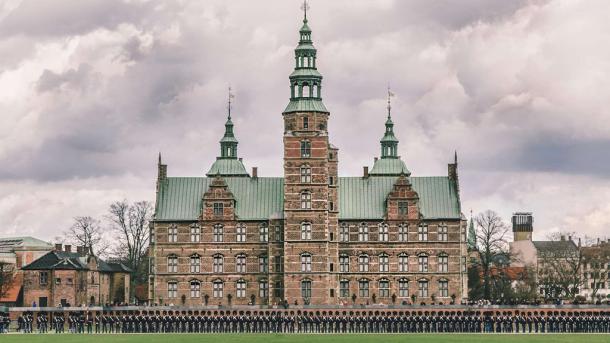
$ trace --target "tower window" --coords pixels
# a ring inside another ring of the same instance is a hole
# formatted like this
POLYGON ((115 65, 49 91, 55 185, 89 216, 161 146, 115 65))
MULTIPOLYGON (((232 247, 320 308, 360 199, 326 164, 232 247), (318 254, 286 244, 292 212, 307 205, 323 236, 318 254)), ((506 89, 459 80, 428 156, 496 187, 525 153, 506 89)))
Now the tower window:
POLYGON ((262 242, 268 242, 268 225, 265 223, 264 223, 260 225, 259 230, 259 241, 262 242))
POLYGON ((448 239, 448 228, 445 224, 441 224, 438 228, 438 240, 441 241, 447 241, 448 239))
POLYGON ((312 257, 311 254, 307 253, 301 255, 301 272, 311 272, 312 261, 312 257))
POLYGON ((381 241, 388 241, 389 239, 389 232, 388 234, 389 229, 388 225, 384 223, 383 223, 379 225, 379 231, 378 240, 381 241))
POLYGON ((301 239, 304 240, 311 240, 312 234, 312 232, 311 223, 307 222, 305 222, 301 224, 301 239))
POLYGON ((428 239, 428 227, 425 225, 420 225, 418 228, 418 240, 421 241, 427 241, 428 239))
POLYGON ((311 280, 303 280, 301 283, 301 292, 302 298, 306 299, 307 300, 311 298, 311 294, 312 282, 311 280))
POLYGON ((309 127, 309 122, 308 117, 303 117, 303 129, 308 129, 309 127))
POLYGON ((311 156, 311 143, 308 141, 301 141, 301 148, 300 146, 301 153, 301 157, 306 158, 312 157, 311 156))
POLYGON ((224 205, 223 203, 214 203, 213 206, 213 213, 215 216, 219 216, 223 215, 224 205))
POLYGON ((215 224, 213 228, 213 241, 216 242, 223 242, 224 231, 224 227, 220 224, 215 224))
POLYGON ((216 273, 223 273, 224 269, 224 258, 222 255, 218 254, 217 254, 213 256, 213 272, 216 273))
POLYGON ((302 192, 300 196, 301 205, 301 209, 311 209, 311 193, 307 192, 302 192))
POLYGON ((399 201, 398 204, 398 211, 399 215, 404 216, 406 216, 408 213, 408 205, 407 201, 399 201))
POLYGON ((362 242, 364 242, 368 241, 369 230, 367 225, 363 223, 359 227, 359 232, 358 230, 359 236, 358 234, 359 239, 358 240, 362 242))
POLYGON ((303 165, 300 169, 300 173, 301 183, 310 183, 311 181, 311 167, 307 165, 303 165))

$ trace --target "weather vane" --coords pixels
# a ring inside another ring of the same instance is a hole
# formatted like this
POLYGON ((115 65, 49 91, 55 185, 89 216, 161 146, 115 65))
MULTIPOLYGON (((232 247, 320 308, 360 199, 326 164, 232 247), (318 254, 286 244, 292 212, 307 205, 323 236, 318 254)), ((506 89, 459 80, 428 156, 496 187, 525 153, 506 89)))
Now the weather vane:
POLYGON ((388 94, 387 103, 388 117, 390 117, 391 107, 391 97, 393 97, 395 96, 393 92, 391 90, 389 84, 388 86, 388 94))
POLYGON ((228 107, 227 105, 228 111, 228 118, 231 119, 231 114, 232 102, 233 97, 234 99, 234 94, 232 93, 232 89, 230 85, 228 88, 228 107))
POLYGON ((304 21, 307 21, 307 10, 310 8, 307 2, 307 0, 304 0, 302 5, 301 8, 304 12, 304 21))

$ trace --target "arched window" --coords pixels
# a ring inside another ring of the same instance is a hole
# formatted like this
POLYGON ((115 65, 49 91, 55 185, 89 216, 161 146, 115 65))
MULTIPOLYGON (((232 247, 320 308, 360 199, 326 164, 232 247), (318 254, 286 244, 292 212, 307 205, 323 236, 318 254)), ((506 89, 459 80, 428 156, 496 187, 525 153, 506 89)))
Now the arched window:
POLYGON ((167 257, 167 268, 169 273, 177 273, 178 271, 178 258, 176 255, 172 254, 167 257))
POLYGON ((246 255, 242 254, 240 254, 236 256, 236 272, 239 273, 246 273, 247 269, 246 268, 246 255))
POLYGON ((199 273, 200 271, 200 256, 196 254, 190 256, 190 272, 193 273, 199 273))
POLYGON ((201 283, 199 281, 195 280, 194 280, 190 282, 190 297, 193 298, 199 298, 200 296, 201 283))
POLYGON ((442 297, 448 297, 449 293, 448 280, 444 279, 440 279, 442 280, 439 280, 439 287, 438 285, 439 291, 439 296, 442 297))
POLYGON ((345 279, 341 279, 339 284, 340 288, 339 296, 343 298, 345 298, 349 297, 349 280, 345 279))
POLYGON ((315 97, 319 97, 319 86, 316 84, 314 84, 312 88, 312 96, 315 97))
POLYGON ((218 279, 218 280, 213 281, 213 297, 216 298, 223 298, 224 282, 223 284, 222 280, 218 279))
POLYGON ((237 298, 245 298, 246 296, 246 281, 242 279, 241 279, 237 281, 236 286, 236 294, 237 298))
POLYGON ((448 255, 445 253, 440 253, 438 257, 438 272, 444 272, 442 273, 448 272, 448 255))
POLYGON ((340 241, 343 242, 349 242, 349 227, 347 223, 342 223, 340 227, 340 241))
POLYGON ((379 257, 379 272, 389 272, 389 256, 386 254, 380 254, 379 257))
POLYGON ((311 209, 312 201, 311 193, 308 191, 302 191, 300 195, 301 209, 311 209))
POLYGON ((419 272, 428 272, 428 256, 424 254, 420 254, 418 257, 418 260, 419 272))
POLYGON ((409 283, 408 279, 404 278, 400 278, 398 282, 399 282, 399 297, 409 297, 409 283))
POLYGON ((178 285, 176 281, 169 281, 167 284, 168 294, 168 298, 177 298, 177 291, 178 285))
POLYGON ((236 230, 236 241, 239 242, 246 242, 246 225, 242 223, 241 223, 237 225, 236 230))
POLYGON ((224 230, 224 228, 222 224, 215 224, 213 228, 213 241, 216 242, 223 242, 224 230))
POLYGON ((303 97, 310 97, 311 95, 311 88, 308 83, 304 83, 302 87, 303 87, 302 94, 303 97))
POLYGON ((362 279, 358 281, 359 289, 359 296, 364 298, 369 297, 369 280, 367 279, 362 279))
POLYGON ((389 280, 384 278, 385 279, 380 279, 378 283, 379 292, 379 296, 383 298, 386 298, 390 296, 390 282, 389 280))
POLYGON ((309 253, 304 253, 300 255, 301 261, 301 272, 311 272, 312 270, 312 255, 309 253))
POLYGON ((301 292, 302 298, 306 300, 308 302, 312 295, 312 281, 308 279, 306 279, 301 281, 301 292))
POLYGON ((359 225, 358 234, 359 241, 364 242, 368 241, 369 231, 368 227, 366 223, 362 223, 359 225))
POLYGON ((406 253, 402 253, 398 255, 398 262, 399 272, 407 272, 409 271, 408 260, 408 256, 406 253))
POLYGON ((388 234, 389 229, 388 224, 384 223, 380 223, 382 224, 379 224, 379 233, 378 240, 383 242, 387 242, 389 239, 389 232, 388 234))
POLYGON ((398 240, 402 242, 404 242, 408 241, 408 225, 404 223, 398 225, 398 240))
POLYGON ((307 222, 303 222, 302 224, 301 222, 301 240, 311 240, 312 236, 312 228, 311 223, 307 222))
POLYGON ((368 272, 369 270, 369 256, 365 254, 363 254, 359 256, 358 261, 359 268, 359 272, 368 272))
POLYGON ((224 269, 224 258, 222 255, 218 254, 217 254, 213 256, 213 272, 216 273, 223 273, 224 269))
POLYGON ((303 158, 307 158, 311 157, 311 142, 305 140, 300 142, 300 146, 301 156, 303 158))
POLYGON ((301 183, 310 183, 311 181, 311 167, 308 165, 302 165, 300 168, 300 177, 301 183))
POLYGON ((340 267, 340 272, 348 272, 350 271, 349 264, 349 255, 345 254, 341 254, 339 257, 340 267))
POLYGON ((266 223, 262 223, 259 227, 259 241, 262 242, 268 242, 268 226, 266 223))
POLYGON ((422 279, 418 281, 418 295, 421 299, 422 298, 428 297, 428 282, 426 279, 422 279))

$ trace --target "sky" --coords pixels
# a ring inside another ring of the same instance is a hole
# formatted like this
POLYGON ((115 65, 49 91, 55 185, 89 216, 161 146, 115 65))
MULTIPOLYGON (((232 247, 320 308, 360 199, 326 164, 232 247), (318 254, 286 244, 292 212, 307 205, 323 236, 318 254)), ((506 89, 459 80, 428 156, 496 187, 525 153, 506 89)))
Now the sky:
MULTIPOLYGON (((233 113, 239 153, 248 169, 257 165, 260 176, 282 176, 282 115, 289 98, 288 76, 293 68, 294 54, 303 15, 300 1, 207 0, 203 1, 79 0, 0 0, 0 237, 30 235, 51 241, 71 225, 74 216, 104 217, 111 202, 124 199, 154 201, 158 152, 168 166, 168 176, 203 176, 217 156, 226 118, 227 89, 230 84, 235 94, 233 113)), ((317 66, 323 77, 323 100, 330 113, 329 132, 331 142, 339 148, 340 176, 360 175, 380 152, 379 144, 384 128, 387 85, 394 94, 392 110, 400 154, 414 176, 447 175, 447 167, 457 150, 462 209, 466 217, 491 208, 508 222, 513 211, 534 212, 534 239, 544 239, 551 232, 572 231, 593 237, 610 238, 610 20, 610 2, 603 0, 461 0, 415 1, 393 0, 311 0, 308 18, 318 55, 317 66)))

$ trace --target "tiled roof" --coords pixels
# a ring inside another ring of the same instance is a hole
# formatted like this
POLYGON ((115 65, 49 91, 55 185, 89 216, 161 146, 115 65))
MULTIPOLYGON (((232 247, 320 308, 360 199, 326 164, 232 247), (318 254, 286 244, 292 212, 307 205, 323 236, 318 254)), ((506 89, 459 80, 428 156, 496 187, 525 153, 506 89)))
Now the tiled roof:
MULTIPOLYGON (((229 189, 236 198, 236 212, 239 220, 261 220, 283 217, 283 177, 260 177, 256 178, 234 177, 225 177, 229 189)), ((375 219, 383 219, 385 214, 385 200, 398 177, 339 177, 339 219, 346 220, 375 219)), ((208 188, 211 178, 199 177, 170 177, 162 182, 158 196, 155 220, 162 221, 182 220, 187 221, 197 220, 201 210, 202 196, 208 188)), ((410 181, 420 198, 420 210, 425 219, 461 219, 455 182, 446 177, 411 177, 410 181)))

